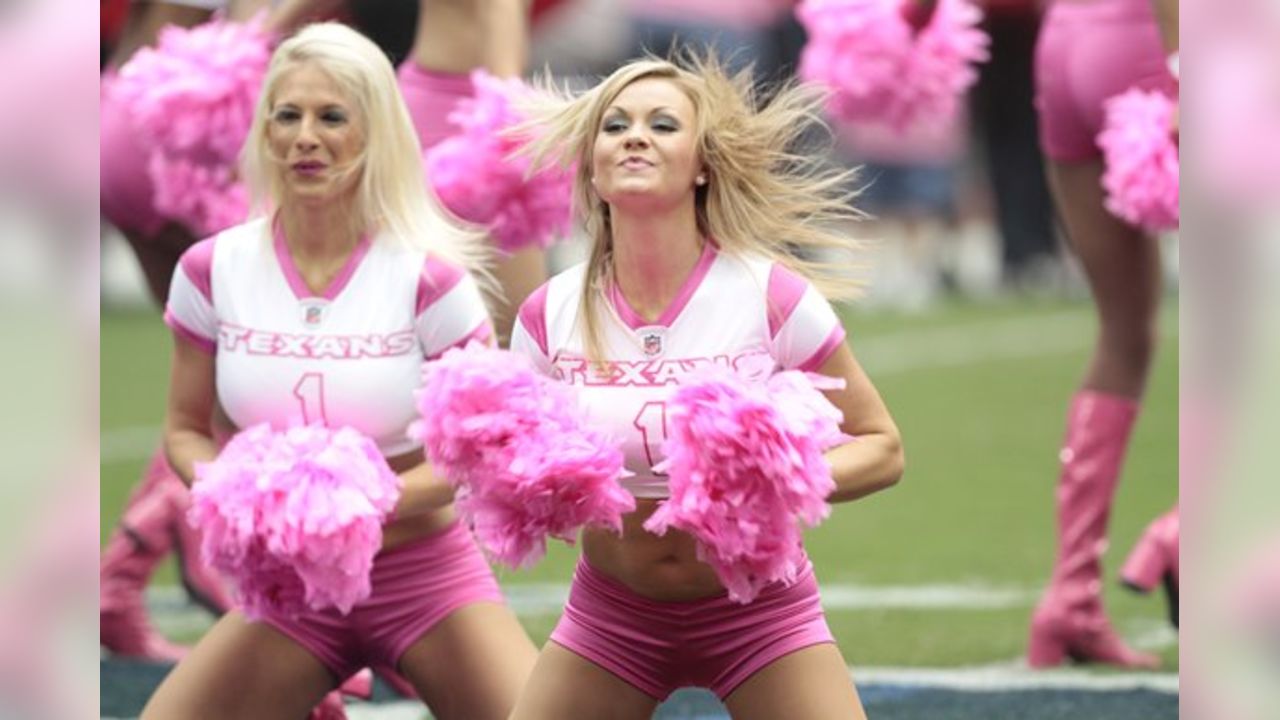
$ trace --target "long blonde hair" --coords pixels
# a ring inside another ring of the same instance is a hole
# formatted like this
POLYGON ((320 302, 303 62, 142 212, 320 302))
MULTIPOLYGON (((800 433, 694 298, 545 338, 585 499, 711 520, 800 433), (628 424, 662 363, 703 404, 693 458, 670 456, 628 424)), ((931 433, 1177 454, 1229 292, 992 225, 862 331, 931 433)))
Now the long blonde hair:
POLYGON ((242 153, 242 173, 249 187, 254 214, 269 216, 278 208, 283 196, 283 160, 272 155, 266 130, 279 80, 300 65, 312 64, 331 78, 347 95, 363 127, 366 145, 346 172, 359 175, 351 223, 356 232, 379 230, 412 247, 426 250, 475 272, 483 284, 489 284, 485 264, 487 258, 482 229, 463 227, 447 215, 425 181, 420 144, 388 58, 373 42, 345 25, 329 22, 309 25, 282 43, 273 54, 254 114, 250 134, 242 153))
POLYGON ((861 293, 860 285, 849 278, 857 242, 847 231, 847 223, 864 217, 851 203, 858 192, 852 188, 853 170, 832 168, 818 152, 803 153, 796 148, 812 127, 824 125, 819 114, 826 95, 820 88, 788 82, 778 87, 768 102, 763 102, 753 82, 750 68, 731 75, 714 55, 699 56, 689 53, 670 60, 648 57, 624 65, 590 90, 579 93, 555 86, 547 77, 540 80, 543 100, 527 107, 532 119, 519 130, 534 138, 526 149, 536 165, 578 163, 574 194, 575 207, 593 243, 585 275, 580 312, 588 358, 600 360, 602 344, 596 309, 613 262, 609 208, 591 186, 592 151, 604 112, 627 85, 646 78, 669 79, 689 97, 695 109, 697 151, 707 170, 707 183, 694 189, 698 232, 715 240, 723 252, 773 259, 807 278, 830 300, 852 299, 861 293))

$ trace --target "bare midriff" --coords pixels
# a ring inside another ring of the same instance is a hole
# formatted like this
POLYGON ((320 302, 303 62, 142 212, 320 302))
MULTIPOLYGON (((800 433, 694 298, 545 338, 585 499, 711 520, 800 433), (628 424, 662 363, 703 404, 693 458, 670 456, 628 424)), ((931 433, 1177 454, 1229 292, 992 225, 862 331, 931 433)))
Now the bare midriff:
POLYGON ((591 529, 584 532, 582 540, 584 556, 594 569, 619 582, 643 597, 661 601, 686 601, 710 597, 725 591, 710 565, 697 560, 694 539, 686 533, 670 528, 661 538, 644 529, 642 524, 653 514, 661 500, 638 497, 636 510, 625 517, 621 537, 609 530, 591 529))

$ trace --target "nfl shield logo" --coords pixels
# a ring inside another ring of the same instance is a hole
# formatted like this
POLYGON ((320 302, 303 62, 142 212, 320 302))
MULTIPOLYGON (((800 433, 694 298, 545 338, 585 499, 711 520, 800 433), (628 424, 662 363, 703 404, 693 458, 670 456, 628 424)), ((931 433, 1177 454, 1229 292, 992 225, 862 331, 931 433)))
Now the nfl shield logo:
POLYGON ((653 357, 661 354, 663 350, 663 338, 661 334, 657 332, 648 332, 643 335, 642 342, 643 350, 646 356, 653 357))
POLYGON ((301 307, 303 324, 310 326, 315 326, 321 324, 326 303, 319 303, 313 302, 311 303, 304 303, 301 307))

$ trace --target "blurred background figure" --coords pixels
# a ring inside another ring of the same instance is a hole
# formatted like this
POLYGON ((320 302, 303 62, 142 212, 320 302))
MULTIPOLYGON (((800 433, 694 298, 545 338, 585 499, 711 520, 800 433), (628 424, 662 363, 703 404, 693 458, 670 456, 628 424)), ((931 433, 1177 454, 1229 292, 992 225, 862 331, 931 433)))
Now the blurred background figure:
POLYGON ((779 28, 790 21, 791 0, 625 0, 626 12, 631 30, 627 57, 638 57, 647 52, 666 58, 679 45, 712 48, 724 59, 732 72, 751 65, 755 66, 757 83, 776 79, 789 60, 778 40, 779 28))
POLYGON ((966 153, 966 121, 962 115, 942 122, 917 124, 902 132, 876 123, 835 123, 839 143, 838 148, 846 162, 862 166, 857 184, 861 187, 860 208, 870 214, 866 226, 857 230, 879 243, 873 286, 867 303, 885 305, 902 310, 919 311, 933 305, 944 291, 953 290, 956 284, 954 261, 960 227, 960 194, 958 188, 966 153))
MULTIPOLYGON (((409 58, 399 66, 400 87, 414 121, 424 152, 453 133, 447 117, 459 101, 475 94, 470 72, 481 68, 498 77, 521 77, 527 64, 530 0, 421 0, 413 47, 409 58)), ((508 252, 500 249, 493 271, 504 295, 493 307, 495 330, 503 347, 508 342, 516 308, 547 277, 545 252, 535 243, 508 252)))
MULTIPOLYGON (((1102 603, 1101 559, 1106 549, 1110 512, 1124 460, 1153 361, 1162 278, 1159 239, 1113 216, 1104 205, 1102 178, 1105 169, 1096 139, 1102 128, 1103 102, 1135 86, 1177 96, 1176 66, 1165 58, 1178 50, 1178 9, 1174 0, 1057 0, 1050 7, 1037 47, 1036 72, 1041 144, 1049 160, 1049 182, 1072 246, 1083 264, 1101 325, 1094 354, 1069 409, 1057 490, 1058 548, 1051 581, 1032 618, 1028 658, 1032 667, 1051 667, 1071 659, 1150 669, 1160 664, 1156 656, 1131 649, 1112 627, 1102 603)), ((1177 577, 1176 510, 1151 527, 1125 568, 1128 583, 1148 591, 1166 574, 1177 577)))
POLYGON ((979 80, 972 93, 974 139, 980 149, 990 183, 994 217, 1000 243, 1001 280, 1007 288, 1017 291, 1036 291, 1059 279, 1054 276, 1061 272, 1051 199, 1045 178, 1044 160, 1037 140, 1037 120, 1033 103, 1032 59, 1045 0, 979 0, 984 13, 983 28, 991 38, 991 59, 980 68, 979 80))

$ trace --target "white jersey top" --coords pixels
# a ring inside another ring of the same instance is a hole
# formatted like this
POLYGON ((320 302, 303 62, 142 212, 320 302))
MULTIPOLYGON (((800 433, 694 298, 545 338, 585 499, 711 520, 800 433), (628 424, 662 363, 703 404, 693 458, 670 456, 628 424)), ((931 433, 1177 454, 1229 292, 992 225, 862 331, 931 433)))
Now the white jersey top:
POLYGON ((412 393, 420 384, 420 364, 472 339, 490 342, 493 330, 477 285, 464 270, 385 238, 363 238, 323 295, 311 293, 295 266, 281 231, 262 219, 234 227, 191 247, 183 254, 173 278, 164 320, 180 336, 216 356, 216 393, 221 405, 236 427, 244 428, 265 421, 282 428, 296 422, 352 427, 375 440, 385 456, 399 455, 419 446, 404 433, 416 414, 412 393))
POLYGON ((669 496, 666 478, 651 469, 663 459, 660 449, 665 437, 665 402, 683 374, 701 365, 718 364, 752 378, 766 377, 782 369, 817 370, 845 340, 845 331, 831 306, 808 281, 779 264, 762 259, 722 254, 708 242, 700 259, 673 302, 655 323, 644 322, 615 287, 606 293, 602 337, 607 360, 601 370, 587 364, 578 319, 585 265, 578 265, 552 278, 528 298, 521 308, 513 331, 511 350, 527 355, 542 372, 573 385, 594 426, 604 429, 621 442, 630 476, 622 484, 637 497, 660 498, 669 496))

